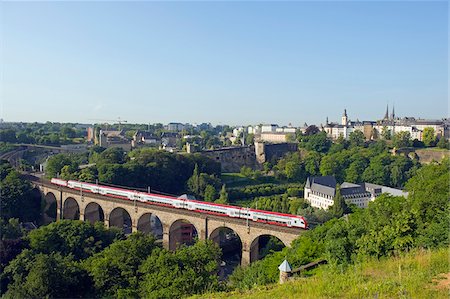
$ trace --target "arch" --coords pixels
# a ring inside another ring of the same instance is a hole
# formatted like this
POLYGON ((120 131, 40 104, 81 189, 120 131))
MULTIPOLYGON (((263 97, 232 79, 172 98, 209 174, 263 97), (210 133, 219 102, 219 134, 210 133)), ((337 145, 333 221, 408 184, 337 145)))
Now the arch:
POLYGON ((56 221, 57 217, 57 213, 58 207, 56 197, 53 192, 47 192, 44 197, 45 206, 43 212, 43 220, 44 224, 48 224, 54 221, 56 221))
POLYGON ((80 209, 77 201, 72 197, 67 197, 64 202, 63 207, 63 219, 67 219, 78 220, 80 219, 80 209))
POLYGON ((237 266, 241 264, 242 256, 242 250, 243 246, 242 241, 238 233, 237 233, 232 229, 226 226, 222 226, 213 230, 210 235, 209 239, 215 242, 222 250, 222 261, 219 275, 220 279, 224 279, 228 277, 233 271, 237 266))
POLYGON ((169 250, 175 251, 179 247, 184 244, 188 246, 194 244, 196 239, 198 235, 198 231, 194 225, 190 222, 184 219, 181 219, 174 221, 170 227, 169 232, 169 250))
POLYGON ((250 262, 255 262, 253 261, 259 260, 263 258, 268 254, 275 251, 279 251, 283 249, 283 248, 287 246, 281 239, 273 235, 269 234, 263 234, 256 237, 252 242, 250 246, 250 262))
POLYGON ((98 204, 94 202, 90 202, 85 208, 84 213, 84 220, 89 222, 93 224, 96 222, 104 222, 104 213, 102 207, 98 204))
POLYGON ((123 208, 118 207, 114 209, 110 212, 109 219, 109 227, 117 227, 123 230, 125 234, 130 234, 132 230, 132 222, 130 214, 123 208))
POLYGON ((159 217, 152 213, 145 213, 139 217, 137 224, 137 230, 142 232, 145 234, 152 234, 155 238, 159 240, 163 238, 163 226, 161 221, 159 217))

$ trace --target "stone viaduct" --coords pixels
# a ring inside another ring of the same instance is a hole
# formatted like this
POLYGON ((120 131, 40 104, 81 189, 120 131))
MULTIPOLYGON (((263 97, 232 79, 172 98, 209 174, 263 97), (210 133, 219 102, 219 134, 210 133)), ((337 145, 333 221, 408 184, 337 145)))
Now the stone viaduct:
POLYGON ((156 215, 162 230, 162 239, 163 247, 170 250, 174 250, 180 245, 186 226, 192 225, 195 229, 197 237, 201 240, 210 239, 218 243, 218 238, 220 231, 225 229, 232 230, 240 239, 242 251, 241 256, 241 265, 246 265, 259 259, 259 238, 263 236, 273 236, 282 241, 285 246, 289 246, 294 239, 304 232, 302 229, 278 226, 241 219, 206 214, 187 210, 168 207, 96 194, 83 192, 64 187, 57 186, 47 181, 34 179, 33 183, 41 192, 45 199, 47 211, 50 207, 56 208, 56 213, 53 220, 68 219, 77 219, 90 222, 103 221, 106 227, 118 227, 124 229, 126 233, 140 231, 150 233, 156 215))

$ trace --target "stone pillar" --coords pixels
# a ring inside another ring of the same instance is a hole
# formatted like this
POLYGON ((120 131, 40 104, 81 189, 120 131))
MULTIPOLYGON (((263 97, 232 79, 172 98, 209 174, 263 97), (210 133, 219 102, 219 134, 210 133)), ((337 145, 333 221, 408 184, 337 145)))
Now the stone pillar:
POLYGON ((258 238, 251 244, 250 248, 249 253, 250 251, 250 262, 252 262, 258 260, 259 260, 259 238, 258 238))
POLYGON ((170 250, 170 226, 164 223, 162 223, 163 231, 163 237, 162 241, 163 247, 164 248, 168 250, 170 250))
POLYGON ((138 220, 137 222, 136 218, 132 218, 131 220, 132 224, 132 233, 136 232, 138 231, 137 224, 138 220))
POLYGON ((85 216, 83 212, 82 214, 80 210, 79 219, 79 220, 84 221, 85 221, 85 216))
POLYGON ((109 222, 109 214, 108 212, 104 212, 104 223, 106 228, 109 228, 110 227, 109 222))
POLYGON ((245 266, 249 265, 251 261, 251 256, 250 258, 251 252, 247 250, 244 250, 244 247, 242 251, 241 266, 245 266))
POLYGON ((57 210, 56 221, 61 220, 62 220, 64 215, 63 214, 63 193, 61 190, 60 193, 59 200, 57 198, 57 210), (58 201, 59 201, 59 205, 58 206, 58 201))

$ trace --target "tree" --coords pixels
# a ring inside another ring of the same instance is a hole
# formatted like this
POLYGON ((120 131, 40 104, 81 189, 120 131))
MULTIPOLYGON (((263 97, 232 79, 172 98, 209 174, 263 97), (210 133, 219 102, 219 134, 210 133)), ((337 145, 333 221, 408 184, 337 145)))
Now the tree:
POLYGON ((214 201, 216 197, 216 191, 215 187, 211 185, 207 185, 205 189, 204 196, 204 200, 208 202, 214 202, 214 201))
POLYGON ((245 138, 245 144, 248 145, 253 145, 254 141, 254 134, 250 133, 251 134, 247 134, 245 138))
POLYGON ((358 130, 351 132, 349 136, 350 145, 353 147, 359 146, 363 146, 364 144, 365 137, 363 132, 358 130))
POLYGON ((340 186, 336 185, 334 198, 333 200, 334 202, 330 209, 334 216, 338 218, 342 217, 344 214, 348 212, 348 207, 342 195, 341 194, 340 186))
POLYGON ((228 204, 228 193, 226 191, 225 185, 222 185, 221 191, 220 191, 219 195, 219 199, 215 201, 217 202, 215 203, 228 204))
POLYGON ((319 153, 315 152, 309 152, 305 159, 304 160, 304 165, 307 176, 315 176, 320 174, 320 168, 321 156, 319 153))
POLYGON ((62 220, 39 228, 30 232, 28 236, 30 247, 34 252, 49 254, 56 252, 60 253, 65 256, 72 255, 75 260, 80 260, 88 257, 110 245, 115 240, 124 238, 123 233, 117 229, 105 229, 103 223, 98 222, 94 225, 86 222, 75 220, 62 220))
POLYGON ((70 167, 70 172, 75 172, 78 167, 77 163, 70 158, 67 154, 58 154, 53 156, 52 156, 48 159, 46 168, 45 170, 47 178, 50 178, 57 177, 57 175, 61 173, 62 168, 66 165, 70 167))
POLYGON ((26 249, 5 268, 4 276, 8 277, 11 282, 8 287, 8 290, 3 298, 74 298, 91 297, 91 283, 87 273, 83 270, 73 261, 72 256, 64 256, 59 253, 45 254, 35 254, 31 251, 26 249))
POLYGON ((412 145, 411 136, 409 132, 405 131, 402 131, 395 134, 394 133, 393 143, 396 148, 410 147, 412 145))
POLYGON ((138 270, 143 261, 148 257, 157 246, 155 240, 152 236, 146 236, 141 233, 134 233, 125 240, 115 242, 103 251, 96 254, 84 262, 84 268, 88 271, 94 282, 96 293, 101 297, 120 297, 121 294, 127 297, 131 296, 136 297, 139 285, 142 275, 138 270))
POLYGON ((434 146, 436 142, 435 130, 431 127, 425 127, 423 131, 423 141, 424 143, 427 147, 434 146))
POLYGON ((389 129, 385 126, 383 126, 382 130, 381 135, 383 138, 383 139, 387 140, 391 140, 392 136, 391 130, 389 129))
POLYGON ((188 179, 187 184, 190 191, 197 195, 198 195, 201 193, 200 182, 200 175, 198 167, 198 163, 197 165, 196 163, 191 177, 188 179))
POLYGON ((218 272, 221 254, 221 249, 213 242, 208 240, 198 242, 192 246, 186 247, 182 247, 173 253, 163 249, 155 249, 152 253, 142 265, 139 270, 142 276, 140 284, 139 293, 140 297, 145 298, 178 298, 201 292, 219 290, 218 272))
POLYGON ((345 171, 346 176, 345 180, 349 182, 357 183, 362 181, 362 175, 364 171, 368 165, 368 163, 367 159, 366 159, 361 156, 360 156, 352 162, 349 166, 345 171))
POLYGON ((387 154, 381 154, 371 159, 369 165, 364 171, 362 178, 363 181, 382 185, 390 185, 390 170, 391 156, 387 154))
POLYGON ((32 188, 31 184, 27 181, 23 180, 15 170, 9 167, 7 174, 0 183, 0 196, 1 200, 0 202, 1 218, 6 219, 17 218, 22 222, 32 221, 37 222, 40 217, 41 207, 41 198, 40 193, 32 188))
POLYGON ((5 129, 7 130, 0 130, 0 141, 5 142, 14 143, 18 140, 16 138, 16 134, 15 130, 9 129, 5 129))
POLYGON ((438 147, 441 148, 445 149, 449 149, 449 143, 447 139, 443 136, 442 135, 439 139, 439 140, 437 144, 438 147))

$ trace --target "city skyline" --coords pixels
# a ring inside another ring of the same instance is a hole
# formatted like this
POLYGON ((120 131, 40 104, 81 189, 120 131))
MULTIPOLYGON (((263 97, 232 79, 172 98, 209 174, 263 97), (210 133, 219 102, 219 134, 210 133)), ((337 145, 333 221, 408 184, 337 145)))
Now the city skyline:
POLYGON ((0 6, 2 18, 0 22, 2 45, 0 55, 2 63, 0 91, 1 99, 0 117, 7 121, 42 121, 92 123, 91 119, 113 119, 120 117, 134 123, 165 123, 169 122, 227 124, 236 125, 270 123, 299 125, 324 123, 327 116, 331 121, 339 121, 345 107, 351 120, 377 120, 383 117, 386 105, 395 106, 396 115, 430 119, 448 118, 448 4, 444 2, 387 2, 269 3, 163 3, 159 2, 133 3, 24 3, 2 2, 0 6))

